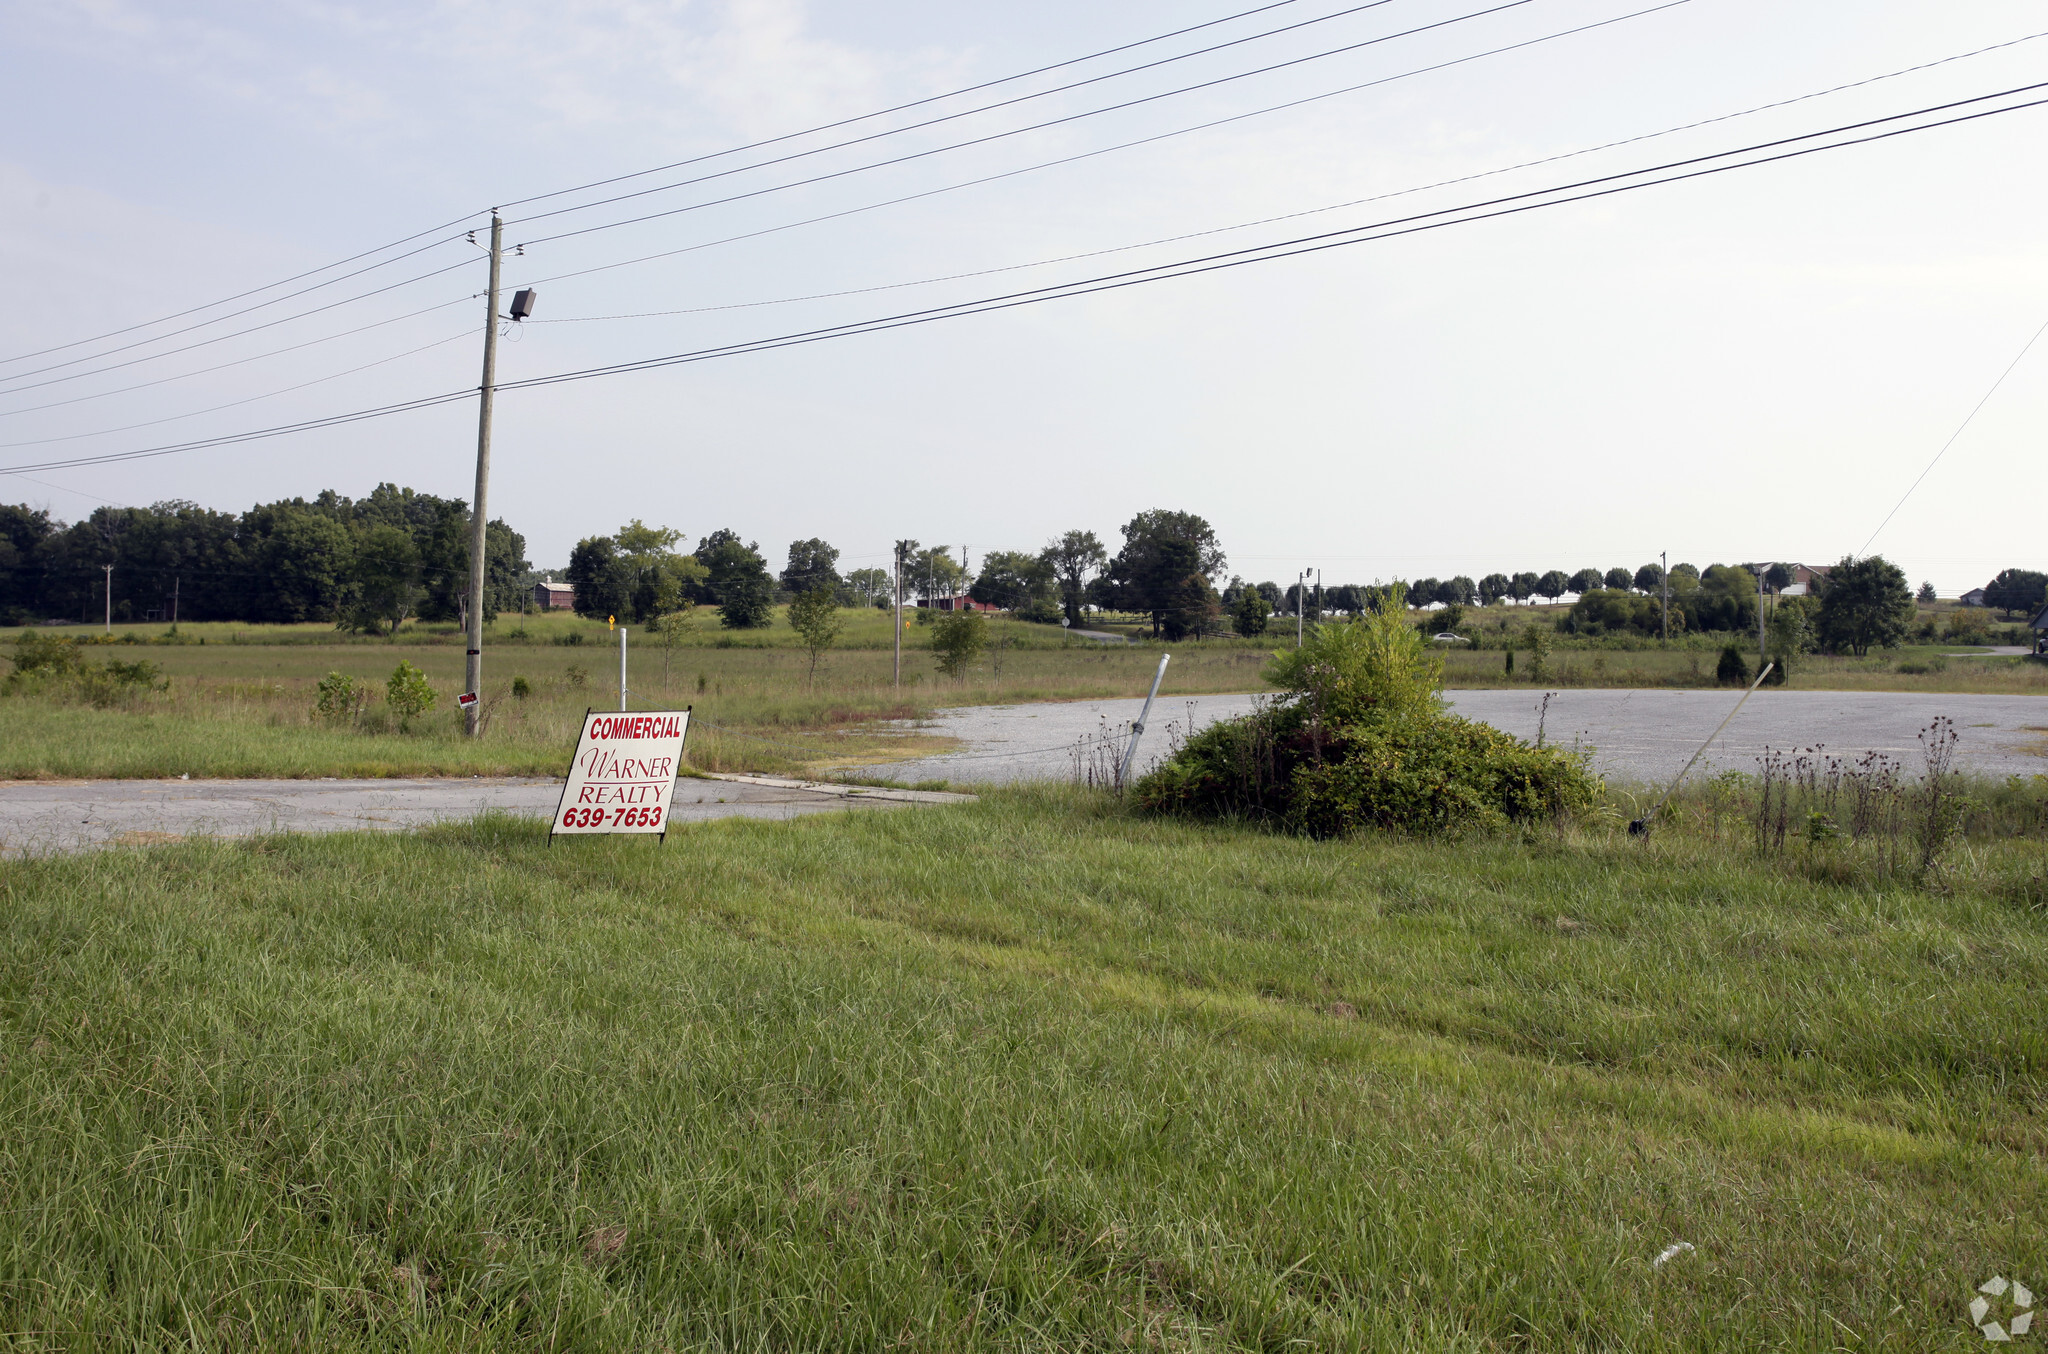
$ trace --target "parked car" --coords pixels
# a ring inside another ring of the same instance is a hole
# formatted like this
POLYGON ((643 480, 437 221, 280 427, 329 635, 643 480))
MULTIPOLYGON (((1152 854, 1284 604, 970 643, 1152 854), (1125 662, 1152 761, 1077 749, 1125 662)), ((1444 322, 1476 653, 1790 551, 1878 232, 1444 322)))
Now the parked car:
POLYGON ((1432 637, 1432 643, 1445 644, 1465 643, 1469 642, 1466 638, 1451 632, 1440 632, 1432 637))

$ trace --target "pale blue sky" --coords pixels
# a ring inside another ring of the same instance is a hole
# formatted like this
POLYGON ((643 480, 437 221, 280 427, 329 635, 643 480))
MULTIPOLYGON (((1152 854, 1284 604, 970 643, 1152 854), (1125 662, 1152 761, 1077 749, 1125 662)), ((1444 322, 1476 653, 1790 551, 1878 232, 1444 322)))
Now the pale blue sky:
MULTIPOLYGON (((824 535, 855 565, 883 560, 894 536, 1021 549, 1077 525, 1103 533, 1153 505, 1200 511, 1220 528, 1235 573, 1281 579, 1307 563, 1343 579, 1726 558, 1830 559, 1857 549, 2048 314, 2042 109, 1758 170, 1182 281, 862 338, 501 397, 492 510, 526 531, 537 563, 560 564, 573 541, 638 515, 698 534, 729 525, 779 557, 792 537, 824 535)), ((133 4, 128 0, 19 0, 0 8, 0 357, 87 337, 272 281, 484 207, 959 87, 1232 12, 1232 5, 714 2, 133 4)), ((1654 132, 2048 31, 2048 5, 1695 0, 1620 24, 1220 127, 848 217, 542 285, 542 320, 695 310, 651 318, 531 325, 503 348, 502 378, 542 375, 967 299, 1562 182, 2048 79, 2048 38, 1730 122, 1446 189, 1132 252, 903 288, 898 284, 1055 259, 1347 202, 1654 132)), ((157 330, 0 368, 1 467, 266 426, 475 384, 482 262, 459 241, 286 307, 76 366, 23 375, 157 330), (456 271, 203 349, 155 354, 447 264, 456 271), (321 340, 206 375, 195 369, 321 340)), ((980 147, 536 247, 507 268, 513 285, 844 211, 1341 88, 1646 8, 1651 1, 1533 0, 1424 34, 980 147)), ((328 487, 359 495, 383 478, 466 498, 474 448, 470 403, 290 438, 115 466, 0 477, 0 494, 77 518, 97 503, 184 497, 226 509, 328 487)), ((1874 546, 1952 594, 2008 564, 2038 565, 2048 340, 2021 365, 1874 546)), ((1290 34, 953 124, 508 231, 511 243, 926 148, 1486 9, 1484 1, 1399 0, 1290 34)), ((1350 8, 1348 0, 1303 0, 1205 34, 1229 38, 1350 8)))

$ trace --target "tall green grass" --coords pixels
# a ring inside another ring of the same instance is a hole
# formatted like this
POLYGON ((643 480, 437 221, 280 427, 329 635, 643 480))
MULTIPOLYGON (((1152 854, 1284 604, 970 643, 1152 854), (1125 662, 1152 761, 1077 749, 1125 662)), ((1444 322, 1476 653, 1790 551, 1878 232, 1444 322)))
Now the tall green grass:
POLYGON ((1996 1272, 2048 1288, 2042 1214, 2048 921, 1999 883, 2042 867, 2039 843, 1978 843, 1946 893, 1818 880, 1684 831, 1437 844, 1375 838, 1333 844, 1125 817, 1103 799, 1049 791, 992 795, 972 807, 693 827, 669 839, 563 842, 506 819, 412 835, 283 838, 0 864, 0 1348, 33 1349, 1829 1350, 1966 1348, 1970 1289, 1996 1272))

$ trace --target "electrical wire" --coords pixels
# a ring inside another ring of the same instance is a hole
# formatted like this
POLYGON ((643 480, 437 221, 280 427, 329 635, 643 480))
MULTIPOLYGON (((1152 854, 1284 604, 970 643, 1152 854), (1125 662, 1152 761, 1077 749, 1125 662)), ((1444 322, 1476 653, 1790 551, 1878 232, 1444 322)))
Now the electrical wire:
POLYGON ((848 118, 730 148, 501 204, 507 209, 587 191, 736 154, 851 125, 1006 84, 1239 20, 1296 3, 1300 0, 1279 0, 1273 3, 1183 28, 1026 71, 848 118))
MULTIPOLYGON (((594 189, 827 131, 960 96, 1215 27, 1294 4, 1301 0, 1277 0, 1271 3, 1154 36, 926 98, 695 157, 510 202, 505 206, 518 206, 594 189)), ((358 261, 439 232, 456 228, 489 210, 479 209, 444 223, 320 267, 191 308, 96 335, 0 359, 4 365, 116 337, 238 301, 358 261)))
POLYGON ((1858 554, 1867 554, 1870 546, 1954 444, 2043 335, 2048 333, 2048 322, 2044 322, 2035 332, 1971 410, 1866 541, 1858 554))
POLYGON ((535 279, 528 285, 539 286, 744 241, 991 183, 1245 120, 1546 43, 1655 13, 1687 0, 1666 0, 1666 3, 1349 86, 1096 149, 864 205, 659 252, 535 279))
MULTIPOLYGON (((116 337, 158 324, 166 323, 222 305, 226 305, 277 287, 288 285, 336 267, 342 267, 346 265, 438 232, 460 226, 464 222, 479 214, 473 212, 443 224, 357 254, 345 259, 297 274, 293 276, 239 293, 149 321, 144 321, 88 338, 75 340, 48 348, 24 353, 0 359, 0 365, 27 360, 36 357, 116 337)), ((395 259, 387 260, 386 263, 397 261, 454 239, 462 238, 459 234, 412 251, 395 259)), ((217 323, 234 316, 223 316, 207 323, 217 323)), ((370 269, 366 269, 346 276, 356 276, 370 269)), ((333 281, 346 280, 334 279, 319 286, 331 285, 333 281)), ((372 267, 381 267, 385 264, 379 264, 372 267)), ((265 302, 265 306, 276 302, 265 302)), ((249 313, 248 310, 236 314, 249 313)), ((251 309, 259 309, 262 307, 252 307, 251 309)), ((35 373, 17 373, 22 375, 35 373)), ((305 294, 301 292, 293 295, 305 294)), ((189 332, 189 330, 175 332, 189 332)), ((281 300, 290 298, 277 298, 281 300)))
MULTIPOLYGON (((785 335, 498 384, 498 391, 529 389, 803 345, 1131 287, 1540 210, 1866 144, 2048 105, 2048 97, 1792 149, 1781 148, 2047 89, 2047 81, 1916 110, 1629 171, 1370 224, 1020 292, 785 335)), ((0 472, 35 472, 74 466, 117 463, 282 436, 437 406, 472 397, 476 392, 465 389, 289 424, 158 447, 4 467, 0 472)))
MULTIPOLYGON (((542 212, 514 220, 511 224, 524 224, 565 214, 606 206, 762 168, 782 164, 939 125, 1135 74, 1379 8, 1396 0, 1369 0, 1365 3, 1293 24, 1066 84, 914 123, 684 180, 542 212)), ((1345 46, 1331 52, 1299 59, 1304 61, 1353 49, 1345 46)), ((1143 102, 1185 91, 1171 91, 1139 101, 1143 102)), ((1297 61, 1263 69, 1279 69, 1297 61)), ((1529 3, 1533 0, 1515 0, 1516 4, 1529 3)))
MULTIPOLYGON (((466 261, 455 264, 394 283, 389 286, 377 289, 278 319, 199 342, 132 359, 128 361, 97 367, 85 372, 75 372, 45 381, 12 384, 0 390, 0 397, 64 382, 123 368, 167 356, 254 333, 302 318, 321 313, 355 301, 368 298, 396 288, 427 279, 466 266, 466 261)), ((1004 139, 1027 131, 1039 129, 1035 127, 1028 127, 1000 133, 973 141, 959 143, 952 146, 930 149, 905 156, 868 165, 855 167, 795 183, 760 189, 733 197, 711 202, 700 203, 628 221, 608 223, 546 237, 537 240, 531 239, 523 241, 516 247, 522 249, 526 246, 582 235, 648 220, 668 216, 759 196, 829 179, 834 179, 876 168, 922 158, 949 150, 979 144, 985 141, 1004 139)), ((1532 3, 1535 0, 1505 0, 1505 2, 1492 8, 1445 20, 1400 33, 1380 37, 1326 52, 1264 68, 1264 70, 1274 70, 1346 51, 1355 50, 1438 28, 1444 27, 1467 20, 1532 3)), ((17 373, 7 377, 0 377, 0 382, 21 382, 23 378, 60 370, 82 363, 96 361, 117 352, 127 351, 161 341, 175 335, 163 335, 155 338, 144 340, 102 353, 95 354, 46 367, 17 373)), ((1075 114, 1038 125, 1038 127, 1045 127, 1096 115, 1096 112, 1115 111, 1119 108, 1128 107, 1196 89, 1204 88, 1246 77, 1243 74, 1228 76, 1184 89, 1151 96, 1094 112, 1075 114)), ((181 334, 204 328, 221 320, 213 320, 200 325, 188 326, 186 330, 175 331, 181 334)), ((1369 9, 1393 2, 1393 0, 1371 0, 1371 3, 1356 8, 1360 9, 1369 9)), ((1668 4, 1658 8, 1666 8, 1679 4, 1689 3, 1689 0, 1668 0, 1668 4)), ((859 139, 870 140, 880 136, 894 135, 897 131, 890 131, 859 139)), ((716 175, 706 176, 711 178, 722 177, 726 174, 740 172, 739 170, 729 170, 716 175)), ((806 151, 798 155, 782 158, 789 159, 799 158, 816 152, 806 151)), ((449 242, 444 240, 436 242, 426 248, 438 247, 439 244, 449 242)), ((1357 12, 1357 10, 1340 11, 1340 15, 1357 12)), ((250 311, 264 308, 264 306, 250 307, 250 311)), ((1257 74, 1263 71, 1252 71, 1244 74, 1257 74)), ((543 216, 550 216, 558 213, 544 213, 543 216)), ((782 162, 778 161, 763 162, 769 164, 782 162)), ((565 208, 560 210, 580 210, 581 208, 569 209, 565 208)), ((305 291, 317 290, 319 288, 309 288, 305 291)), ((667 185, 668 188, 684 185, 667 185)), ((1097 79, 1106 79, 1112 77, 1104 76, 1097 79)), ((760 165, 746 167, 756 169, 760 165)), ((300 296, 306 292, 293 293, 300 296)), ((702 180, 691 180, 692 184, 702 180)), ((265 306, 275 302, 265 302, 265 306)), ((583 204, 592 206, 602 204, 583 204)), ((852 141, 842 144, 854 144, 852 141)), ((659 189, 647 191, 664 191, 659 189)), ((1287 30, 1272 30, 1278 32, 1287 30)), ((371 271, 367 269, 358 272, 371 271)), ((246 311, 237 314, 250 313, 246 311)), ((1242 39, 1248 41, 1253 39, 1242 39)))
MULTIPOLYGON (((710 313, 831 299, 975 278, 1088 259, 1226 233, 1379 202, 1479 180, 1640 143, 1781 108, 1897 78, 2048 37, 2048 30, 1967 52, 1741 110, 1596 145, 1412 187, 1258 219, 1134 243, 1029 262, 887 284, 791 297, 662 311, 600 316, 537 318, 527 322, 533 324, 580 323, 710 313)), ((1453 65, 1563 37, 1655 12, 1652 8, 1491 51, 1457 59, 1453 65)), ((1235 116, 1232 121, 1367 87, 1353 87, 1235 116)), ((1369 83, 1376 84, 1444 68, 1439 65, 1369 83)), ((1092 156, 1145 142, 1132 142, 1087 153, 1092 156)), ((537 285, 583 274, 574 273, 539 279, 537 285)), ((1046 164, 1064 164, 1081 157, 1070 157, 1046 164)), ((1186 130, 1201 130, 1217 124, 1210 123, 1186 130)), ((1021 173, 1046 166, 1034 166, 1010 173, 1021 173)), ((625 264, 604 265, 616 268, 625 264)))
MULTIPOLYGON (((295 320, 315 315, 379 295, 468 266, 471 261, 466 259, 460 263, 454 264, 390 284, 365 293, 335 301, 294 315, 286 316, 247 328, 164 351, 160 353, 150 354, 84 372, 78 372, 44 381, 20 385, 0 391, 0 397, 17 394, 30 390, 43 388, 127 368, 147 362, 213 345, 233 339, 264 331, 295 320)), ((420 314, 458 304, 470 298, 455 298, 413 314, 420 314)), ((239 359, 243 361, 253 360, 269 354, 258 354, 251 358, 239 359)), ((326 339, 316 339, 311 342, 320 342, 326 339)), ((25 409, 10 412, 26 412, 25 409)), ((36 373, 23 373, 21 375, 30 375, 36 373)), ((336 338, 341 335, 329 335, 336 338)), ((376 327, 372 325, 364 328, 376 327)))
POLYGON ((279 389, 206 408, 122 426, 60 436, 0 443, 0 449, 5 449, 72 441, 124 432, 200 416, 272 398, 352 375, 464 339, 473 338, 475 330, 466 328, 456 334, 352 368, 279 389))
POLYGON ((43 404, 0 411, 0 418, 77 404, 187 379, 293 352, 428 314, 470 301, 475 297, 459 298, 352 329, 325 335, 286 347, 268 350, 212 366, 144 382, 43 404))
MULTIPOLYGON (((1171 98, 1466 22, 1530 4, 1536 0, 1503 0, 1499 4, 1426 25, 1160 93, 912 153, 690 205, 545 236, 527 238, 520 243, 531 246, 587 235, 812 185, 990 143, 1171 98)), ((667 186, 672 188, 687 186, 738 171, 729 171, 667 186)), ((1671 0, 1660 9, 1685 4, 1691 0, 1671 0)))

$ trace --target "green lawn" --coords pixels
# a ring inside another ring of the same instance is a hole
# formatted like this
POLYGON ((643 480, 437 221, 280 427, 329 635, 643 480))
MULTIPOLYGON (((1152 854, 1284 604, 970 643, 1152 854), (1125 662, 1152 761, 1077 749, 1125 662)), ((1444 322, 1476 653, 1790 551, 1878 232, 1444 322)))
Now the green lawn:
POLYGON ((504 819, 421 834, 199 843, 0 866, 0 1349, 1901 1350, 1976 1348, 1963 1305, 1993 1272, 2048 1290, 2044 1195, 2048 855, 2037 841, 1971 843, 1942 893, 1867 879, 1850 863, 1755 861, 1734 825, 1672 828, 1645 845, 1613 830, 1453 845, 1374 838, 1339 844, 1132 818, 1079 791, 998 794, 970 807, 691 827, 668 841, 565 841, 504 819))

